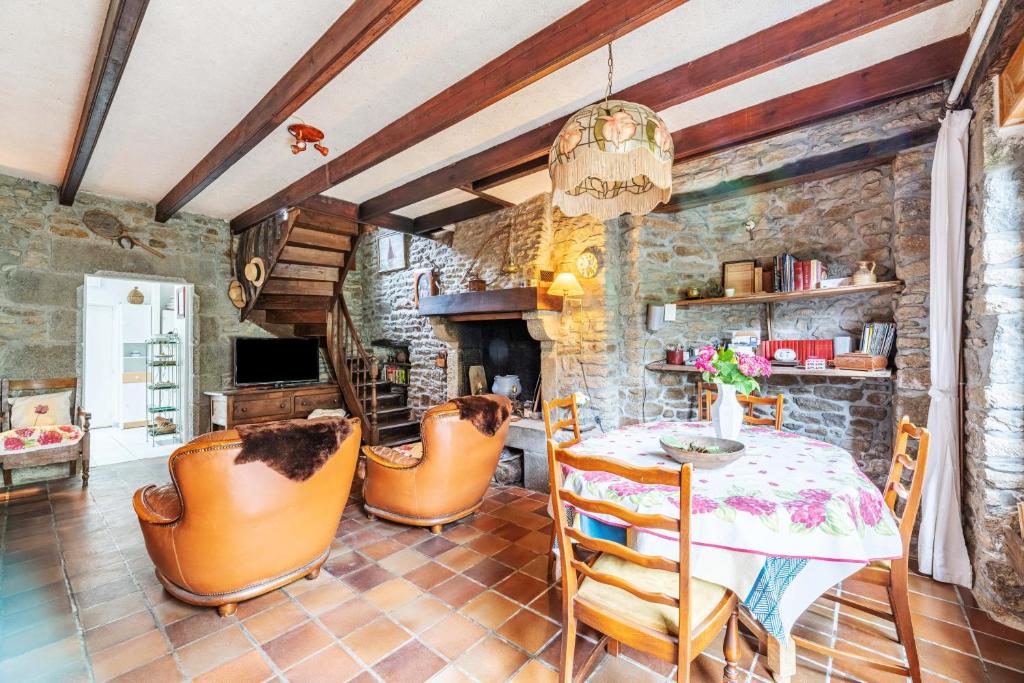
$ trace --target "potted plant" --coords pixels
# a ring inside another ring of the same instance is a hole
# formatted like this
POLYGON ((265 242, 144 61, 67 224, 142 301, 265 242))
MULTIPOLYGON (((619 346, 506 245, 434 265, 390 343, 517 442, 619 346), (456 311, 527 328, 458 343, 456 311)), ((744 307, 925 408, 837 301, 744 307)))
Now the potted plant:
POLYGON ((736 398, 737 390, 743 394, 748 395, 760 389, 756 377, 769 377, 771 373, 771 365, 768 359, 750 354, 737 354, 731 349, 723 347, 704 346, 700 349, 695 364, 705 382, 713 382, 718 386, 717 397, 711 408, 711 413, 716 437, 735 440, 739 433, 743 420, 743 409, 736 398))

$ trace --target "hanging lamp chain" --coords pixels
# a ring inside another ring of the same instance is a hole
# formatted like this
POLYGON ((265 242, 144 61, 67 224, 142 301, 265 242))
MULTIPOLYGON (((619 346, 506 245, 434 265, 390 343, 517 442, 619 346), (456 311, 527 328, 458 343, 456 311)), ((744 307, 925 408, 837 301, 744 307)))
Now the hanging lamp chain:
POLYGON ((610 96, 612 91, 614 63, 612 49, 612 44, 610 41, 608 44, 608 59, 607 57, 608 74, 604 100, 605 109, 607 109, 610 96))

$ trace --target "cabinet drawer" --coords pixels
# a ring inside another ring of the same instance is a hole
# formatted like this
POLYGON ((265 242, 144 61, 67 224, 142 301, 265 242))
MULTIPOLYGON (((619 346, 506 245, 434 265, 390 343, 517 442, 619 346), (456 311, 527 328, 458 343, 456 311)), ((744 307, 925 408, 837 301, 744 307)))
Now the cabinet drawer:
POLYGON ((296 415, 303 416, 316 409, 335 409, 343 407, 341 401, 340 393, 321 393, 317 394, 296 395, 294 399, 294 410, 296 415))
POLYGON ((241 422, 251 418, 279 415, 284 416, 290 415, 292 411, 292 399, 289 395, 276 398, 241 400, 235 399, 232 416, 234 420, 241 422))

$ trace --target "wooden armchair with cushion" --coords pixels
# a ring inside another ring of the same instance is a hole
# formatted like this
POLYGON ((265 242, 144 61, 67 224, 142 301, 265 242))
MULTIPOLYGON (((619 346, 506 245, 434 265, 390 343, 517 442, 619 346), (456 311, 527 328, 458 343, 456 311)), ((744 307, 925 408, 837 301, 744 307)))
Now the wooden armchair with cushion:
POLYGON ((76 475, 78 461, 81 460, 83 486, 88 486, 90 450, 89 425, 90 415, 80 407, 81 393, 78 379, 73 377, 41 380, 3 380, 0 384, 0 433, 0 468, 3 472, 4 486, 12 485, 12 469, 68 462, 70 476, 76 475))
POLYGON ((363 489, 364 509, 368 515, 415 526, 428 527, 438 534, 443 525, 470 515, 479 507, 496 468, 507 434, 512 405, 506 397, 495 395, 481 395, 458 398, 430 409, 422 417, 420 429, 421 441, 399 449, 380 446, 363 446, 366 457, 366 476, 363 489))
POLYGON ((222 616, 233 614, 238 602, 262 595, 302 577, 315 578, 326 559, 349 494, 359 452, 360 426, 358 420, 323 418, 262 423, 206 434, 177 449, 168 460, 171 484, 145 486, 135 493, 134 506, 157 577, 171 595, 190 604, 217 607, 222 616))

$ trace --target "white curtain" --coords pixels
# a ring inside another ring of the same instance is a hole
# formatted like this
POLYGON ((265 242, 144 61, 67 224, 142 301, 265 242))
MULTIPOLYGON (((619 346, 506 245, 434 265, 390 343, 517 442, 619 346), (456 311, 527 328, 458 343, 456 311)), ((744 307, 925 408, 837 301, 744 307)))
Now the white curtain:
POLYGON ((950 111, 942 122, 937 141, 932 169, 930 233, 930 405, 927 426, 931 436, 929 458, 925 475, 918 546, 919 570, 938 580, 971 587, 971 567, 964 540, 961 513, 961 471, 958 439, 961 417, 958 408, 958 393, 963 292, 968 142, 968 129, 972 114, 971 110, 950 111))

